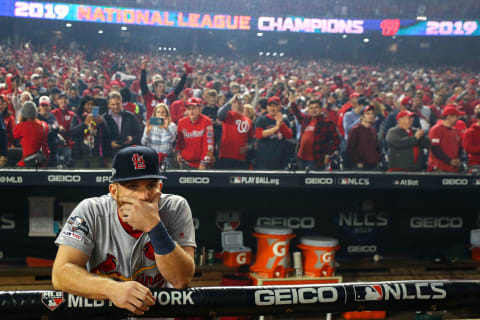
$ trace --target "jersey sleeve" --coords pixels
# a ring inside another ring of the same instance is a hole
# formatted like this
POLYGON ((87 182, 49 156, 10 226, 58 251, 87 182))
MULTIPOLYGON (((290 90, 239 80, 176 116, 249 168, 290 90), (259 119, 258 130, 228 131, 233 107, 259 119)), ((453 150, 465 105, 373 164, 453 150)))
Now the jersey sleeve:
POLYGON ((196 247, 195 234, 195 230, 191 210, 189 205, 186 199, 177 195, 166 195, 166 197, 161 199, 160 210, 160 216, 166 227, 171 237, 181 246, 196 247))
POLYGON ((177 128, 177 133, 176 150, 177 152, 181 152, 184 149, 185 145, 183 133, 183 123, 181 122, 179 122, 177 128))
POLYGON ((441 133, 438 126, 432 128, 429 133, 429 137, 431 141, 431 147, 440 146, 441 142, 441 133))
POLYGON ((255 126, 255 135, 258 140, 263 139, 263 131, 266 129, 267 125, 266 121, 265 121, 264 117, 258 117, 255 126))
POLYGON ((94 241, 95 228, 94 221, 95 214, 94 211, 94 207, 90 200, 88 199, 81 202, 72 212, 68 218, 62 230, 55 241, 55 245, 66 245, 72 247, 81 251, 90 257, 91 254, 95 246, 94 241))
POLYGON ((203 145, 202 152, 200 160, 201 164, 208 165, 212 160, 214 148, 214 134, 212 122, 209 118, 205 122, 205 130, 203 140, 203 145))

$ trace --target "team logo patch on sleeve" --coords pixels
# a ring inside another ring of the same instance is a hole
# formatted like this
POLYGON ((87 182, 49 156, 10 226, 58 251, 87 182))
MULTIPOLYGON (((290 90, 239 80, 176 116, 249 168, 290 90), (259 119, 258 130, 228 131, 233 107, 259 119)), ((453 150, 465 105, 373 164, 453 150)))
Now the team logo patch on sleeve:
POLYGON ((88 235, 89 231, 89 228, 85 220, 82 218, 78 216, 73 216, 75 217, 70 217, 67 222, 67 223, 71 225, 72 231, 74 231, 78 230, 83 231, 85 235, 88 235))
POLYGON ((63 292, 49 291, 45 292, 42 292, 41 299, 42 304, 46 306, 50 311, 53 311, 57 309, 64 301, 64 299, 63 292))

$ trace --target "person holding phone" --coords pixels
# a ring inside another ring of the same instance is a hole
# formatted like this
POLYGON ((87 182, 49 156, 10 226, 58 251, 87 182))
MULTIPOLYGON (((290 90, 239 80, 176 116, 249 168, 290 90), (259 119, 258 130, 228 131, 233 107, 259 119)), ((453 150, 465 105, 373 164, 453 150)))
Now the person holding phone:
POLYGON ((77 168, 103 168, 104 166, 103 160, 104 152, 107 146, 108 139, 110 135, 110 129, 106 126, 105 119, 99 113, 99 107, 94 105, 94 98, 90 96, 86 96, 82 98, 76 116, 76 120, 70 131, 72 137, 74 141, 72 153, 73 166, 77 168))
POLYGON ((173 157, 174 146, 177 134, 177 125, 172 121, 169 109, 167 105, 162 103, 155 106, 152 116, 147 122, 141 141, 142 144, 150 147, 156 151, 159 157, 159 162, 162 163, 166 162, 169 167, 175 166, 175 162, 173 157))

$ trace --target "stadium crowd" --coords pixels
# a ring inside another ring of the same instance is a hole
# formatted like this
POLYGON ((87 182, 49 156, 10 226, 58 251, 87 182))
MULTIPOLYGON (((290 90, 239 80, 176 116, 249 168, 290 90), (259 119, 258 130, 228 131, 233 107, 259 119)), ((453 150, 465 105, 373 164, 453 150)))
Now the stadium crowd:
POLYGON ((440 67, 356 65, 324 60, 304 61, 286 57, 230 60, 220 57, 145 54, 131 51, 92 50, 89 54, 52 47, 40 50, 27 43, 17 47, 1 46, 0 65, 0 166, 34 166, 72 168, 109 168, 115 152, 126 145, 146 144, 157 151, 163 164, 170 168, 207 169, 255 169, 278 170, 293 168, 321 170, 346 170, 433 171, 456 172, 479 168, 480 162, 480 109, 478 73, 457 67, 440 67))
MULTIPOLYGON (((399 2, 395 0, 364 0, 360 1, 342 0, 318 0, 314 1, 306 0, 291 1, 267 0, 260 1, 254 0, 235 1, 231 0, 222 1, 208 0, 197 0, 194 4, 188 0, 176 0, 172 1, 160 0, 109 0, 109 5, 127 7, 161 10, 180 11, 197 11, 203 13, 221 13, 259 15, 287 15, 304 16, 320 18, 340 18, 344 17, 363 18, 397 18, 414 19, 418 16, 426 16, 432 19, 452 19, 452 17, 461 17, 465 19, 476 19, 480 12, 480 3, 475 0, 463 0, 460 5, 454 1, 443 0, 431 1, 422 1, 408 0, 399 2)), ((105 5, 104 1, 98 0, 71 0, 67 2, 96 5, 105 5)))

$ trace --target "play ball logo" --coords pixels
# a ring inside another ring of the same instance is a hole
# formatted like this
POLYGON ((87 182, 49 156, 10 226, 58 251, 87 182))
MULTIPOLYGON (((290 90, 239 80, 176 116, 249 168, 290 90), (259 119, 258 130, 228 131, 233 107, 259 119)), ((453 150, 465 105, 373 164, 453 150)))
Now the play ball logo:
POLYGON ((273 245, 272 250, 275 256, 280 257, 284 257, 286 253, 287 247, 287 242, 285 241, 279 241, 273 245))
POLYGON ((57 309, 64 301, 64 299, 63 292, 49 291, 45 292, 42 292, 41 299, 42 304, 46 307, 51 311, 53 311, 57 309))
POLYGON ((383 299, 383 290, 381 286, 379 285, 370 285, 368 286, 354 286, 355 296, 355 301, 378 301, 383 299))

